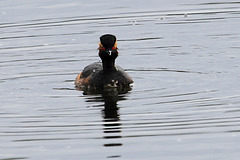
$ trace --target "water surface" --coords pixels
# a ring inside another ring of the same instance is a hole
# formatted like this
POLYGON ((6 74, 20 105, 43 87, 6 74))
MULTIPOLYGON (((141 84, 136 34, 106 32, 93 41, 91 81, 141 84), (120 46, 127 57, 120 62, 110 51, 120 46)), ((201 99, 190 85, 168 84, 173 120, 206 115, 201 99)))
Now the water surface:
POLYGON ((237 160, 240 155, 239 133, 240 129, 240 95, 239 76, 240 3, 236 1, 202 1, 190 0, 178 1, 174 0, 168 1, 93 1, 89 3, 82 1, 41 1, 37 0, 29 2, 22 0, 17 1, 4 0, 0 1, 0 52, 1 56, 0 65, 0 104, 0 160, 15 159, 29 159, 33 160, 52 159, 122 159, 126 160, 165 159, 199 160, 226 159, 237 160), (135 81, 132 91, 125 94, 110 93, 85 95, 74 88, 74 80, 85 66, 99 60, 97 53, 99 37, 106 33, 113 33, 118 37, 119 56, 116 63, 125 68, 135 81))

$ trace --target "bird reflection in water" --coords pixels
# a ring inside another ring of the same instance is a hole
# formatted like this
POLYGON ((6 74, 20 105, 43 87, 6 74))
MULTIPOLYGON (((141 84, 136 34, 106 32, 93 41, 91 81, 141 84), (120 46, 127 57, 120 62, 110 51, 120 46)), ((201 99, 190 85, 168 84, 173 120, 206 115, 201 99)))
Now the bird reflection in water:
MULTIPOLYGON (((120 98, 120 97, 117 90, 108 90, 104 92, 103 92, 102 96, 104 101, 104 108, 102 112, 103 112, 104 124, 104 133, 106 133, 106 136, 103 137, 106 139, 114 139, 121 138, 121 127, 120 116, 118 112, 119 108, 117 107, 117 103, 120 98)), ((120 146, 123 144, 119 143, 108 143, 103 145, 107 147, 116 146, 120 146)))
MULTIPOLYGON (((129 87, 120 89, 118 88, 104 88, 104 90, 98 91, 94 91, 84 90, 83 94, 88 95, 93 95, 100 94, 101 98, 99 100, 99 97, 94 97, 96 101, 100 102, 98 101, 104 102, 104 108, 102 109, 103 123, 103 130, 104 134, 103 138, 110 142, 106 143, 102 146, 109 147, 113 147, 122 146, 123 144, 119 142, 120 138, 122 138, 121 133, 121 121, 118 107, 117 102, 122 100, 126 100, 125 96, 128 94, 131 89, 130 85, 129 87)), ((114 158, 121 157, 120 155, 113 155, 106 158, 114 158)))

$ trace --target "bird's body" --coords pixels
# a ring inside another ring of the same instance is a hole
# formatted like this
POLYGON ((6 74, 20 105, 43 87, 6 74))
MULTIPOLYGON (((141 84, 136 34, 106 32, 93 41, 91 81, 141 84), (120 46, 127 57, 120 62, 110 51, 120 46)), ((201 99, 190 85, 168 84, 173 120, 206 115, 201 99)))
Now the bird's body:
POLYGON ((102 87, 113 86, 111 87, 123 86, 131 84, 133 82, 129 75, 119 66, 117 64, 116 69, 108 72, 104 72, 103 70, 102 63, 100 62, 95 62, 85 67, 82 73, 79 74, 75 81, 75 85, 78 87, 80 87, 84 85, 86 85, 99 88, 102 87))
POLYGON ((93 89, 99 89, 107 87, 119 87, 124 88, 129 86, 133 81, 131 77, 119 66, 115 64, 115 59, 117 58, 118 54, 116 42, 116 37, 112 35, 107 34, 100 37, 101 42, 99 48, 99 55, 102 61, 103 62, 96 62, 89 65, 85 67, 83 71, 77 77, 75 81, 75 85, 77 88, 81 88, 85 87, 93 89))

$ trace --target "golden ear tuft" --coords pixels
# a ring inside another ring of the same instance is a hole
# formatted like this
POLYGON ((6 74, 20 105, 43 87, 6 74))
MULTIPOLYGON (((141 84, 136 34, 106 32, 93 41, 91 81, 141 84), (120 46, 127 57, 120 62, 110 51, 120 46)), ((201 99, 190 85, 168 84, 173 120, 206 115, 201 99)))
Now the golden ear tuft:
MULTIPOLYGON (((99 44, 98 50, 105 50, 105 49, 101 43, 100 41, 99 44)), ((113 49, 118 49, 117 46, 117 41, 116 41, 113 47, 113 49)))
POLYGON ((117 39, 114 45, 114 48, 118 49, 117 48, 117 39))
POLYGON ((99 42, 99 47, 98 48, 99 50, 103 49, 103 45, 99 42))

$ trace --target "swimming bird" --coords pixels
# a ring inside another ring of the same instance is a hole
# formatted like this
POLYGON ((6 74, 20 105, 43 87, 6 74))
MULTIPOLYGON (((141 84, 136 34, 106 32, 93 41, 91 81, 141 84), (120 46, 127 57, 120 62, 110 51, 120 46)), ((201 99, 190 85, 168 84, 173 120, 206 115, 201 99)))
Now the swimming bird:
POLYGON ((98 89, 102 89, 106 87, 118 87, 122 88, 129 87, 129 85, 134 82, 133 81, 131 77, 124 71, 124 69, 117 65, 115 65, 115 60, 118 56, 117 40, 115 36, 110 34, 105 34, 100 37, 100 41, 98 50, 100 50, 98 54, 101 60, 100 62, 96 62, 89 65, 85 67, 81 73, 76 77, 75 82, 75 86, 78 88, 83 88, 98 89))

